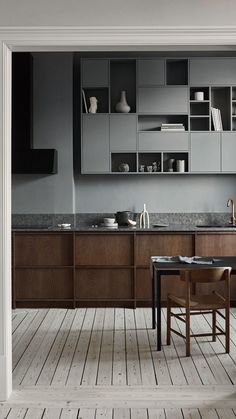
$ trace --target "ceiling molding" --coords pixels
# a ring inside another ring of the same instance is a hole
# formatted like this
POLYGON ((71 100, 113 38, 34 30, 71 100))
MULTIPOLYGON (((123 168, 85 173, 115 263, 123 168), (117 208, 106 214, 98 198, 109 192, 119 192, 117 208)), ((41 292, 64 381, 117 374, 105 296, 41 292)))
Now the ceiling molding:
POLYGON ((148 27, 120 26, 108 27, 94 26, 90 27, 0 27, 0 39, 6 43, 11 48, 23 46, 65 46, 122 46, 126 47, 131 46, 141 46, 145 47, 156 46, 188 46, 227 45, 236 46, 236 26, 232 27, 171 27, 148 27))

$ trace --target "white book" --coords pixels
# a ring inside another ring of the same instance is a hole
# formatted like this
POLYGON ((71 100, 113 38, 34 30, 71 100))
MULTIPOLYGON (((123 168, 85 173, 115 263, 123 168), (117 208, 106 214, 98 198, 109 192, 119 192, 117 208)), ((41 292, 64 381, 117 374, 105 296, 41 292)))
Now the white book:
POLYGON ((212 116, 213 126, 215 131, 219 131, 220 130, 219 119, 218 109, 213 107, 211 108, 212 116))

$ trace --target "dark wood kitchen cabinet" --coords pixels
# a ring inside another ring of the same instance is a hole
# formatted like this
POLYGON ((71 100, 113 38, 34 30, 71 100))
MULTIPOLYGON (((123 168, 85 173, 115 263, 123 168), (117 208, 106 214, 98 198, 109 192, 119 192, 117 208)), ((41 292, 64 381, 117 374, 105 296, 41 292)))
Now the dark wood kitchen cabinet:
MULTIPOLYGON (((113 306, 132 307, 150 305, 151 296, 150 257, 154 255, 219 256, 231 256, 236 254, 236 234, 224 232, 203 232, 199 233, 189 232, 150 232, 146 231, 112 232, 45 232, 31 231, 13 232, 13 307, 86 307, 113 306)), ((182 285, 178 277, 171 276, 162 281, 162 299, 164 304, 167 292, 181 293, 182 285)), ((236 282, 234 277, 231 284, 231 299, 234 304, 236 300, 236 282)))
POLYGON ((109 306, 116 305, 114 306, 124 305, 131 308, 135 304, 134 283, 134 276, 135 272, 134 261, 134 238, 133 234, 125 233, 114 233, 79 233, 75 234, 75 295, 76 305, 81 306, 109 306))
POLYGON ((13 234, 13 306, 20 307, 74 307, 73 262, 73 233, 37 232, 18 232, 13 234))
MULTIPOLYGON (((151 287, 150 264, 150 257, 155 255, 166 256, 184 255, 189 256, 194 256, 194 235, 190 233, 189 234, 173 233, 155 234, 157 233, 139 234, 137 232, 136 243, 136 293, 137 303, 146 303, 151 301, 151 287)), ((162 300, 166 300, 166 296, 167 292, 177 293, 181 294, 183 287, 178 277, 171 276, 162 281, 162 300)))

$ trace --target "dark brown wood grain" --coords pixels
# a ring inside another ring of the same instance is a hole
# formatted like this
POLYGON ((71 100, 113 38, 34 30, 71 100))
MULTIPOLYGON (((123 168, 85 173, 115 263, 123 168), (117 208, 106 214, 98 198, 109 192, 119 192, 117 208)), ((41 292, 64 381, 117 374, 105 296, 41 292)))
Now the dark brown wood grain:
POLYGON ((73 260, 72 245, 73 235, 60 233, 61 234, 47 233, 43 234, 33 233, 27 233, 23 234, 15 234, 15 265, 17 266, 50 265, 69 266, 73 264, 73 260))
POLYGON ((132 290, 132 280, 133 274, 132 270, 128 269, 85 269, 76 269, 75 282, 75 295, 76 299, 94 299, 98 300, 105 299, 133 299, 132 290))
POLYGON ((202 234, 196 234, 196 255, 203 256, 236 256, 236 234, 208 233, 202 234))
POLYGON ((136 254, 137 266, 149 266, 150 262, 150 257, 156 255, 169 256, 180 255, 189 256, 193 256, 193 234, 163 234, 155 233, 153 234, 137 234, 136 243, 136 254))
POLYGON ((73 299, 73 283, 72 279, 73 273, 72 269, 21 269, 17 268, 15 272, 15 296, 16 300, 25 299, 36 299, 40 300, 45 299, 73 299))
POLYGON ((77 234, 75 240, 75 262, 77 266, 88 265, 106 265, 110 266, 121 265, 132 265, 133 261, 133 251, 132 240, 133 238, 131 234, 106 234, 98 233, 100 234, 88 235, 81 235, 77 234))

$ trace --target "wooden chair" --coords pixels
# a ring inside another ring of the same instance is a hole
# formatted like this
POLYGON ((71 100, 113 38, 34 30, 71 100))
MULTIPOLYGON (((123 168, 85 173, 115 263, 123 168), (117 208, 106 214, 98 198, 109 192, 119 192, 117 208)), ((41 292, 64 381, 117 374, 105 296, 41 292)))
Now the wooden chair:
POLYGON ((167 297, 167 345, 170 345, 171 335, 171 331, 186 339, 186 356, 190 356, 190 337, 212 336, 212 340, 215 341, 217 335, 225 335, 226 345, 225 343, 226 352, 229 353, 230 347, 230 323, 229 319, 230 313, 230 279, 231 267, 218 267, 216 268, 209 267, 205 268, 191 269, 182 270, 180 273, 180 279, 185 282, 185 297, 180 297, 170 294, 167 297), (196 334, 190 334, 190 314, 205 314, 207 313, 212 313, 212 333, 196 334), (222 295, 216 291, 206 294, 195 294, 196 284, 201 283, 215 283, 220 281, 224 281, 224 293, 222 295), (171 317, 174 317, 184 322, 186 329, 186 334, 184 335, 171 327, 171 317), (217 314, 224 318, 225 322, 225 331, 216 324, 216 314, 217 314), (172 304, 185 308, 185 313, 173 313, 171 310, 172 304), (219 310, 224 308, 225 312, 225 317, 219 310))

